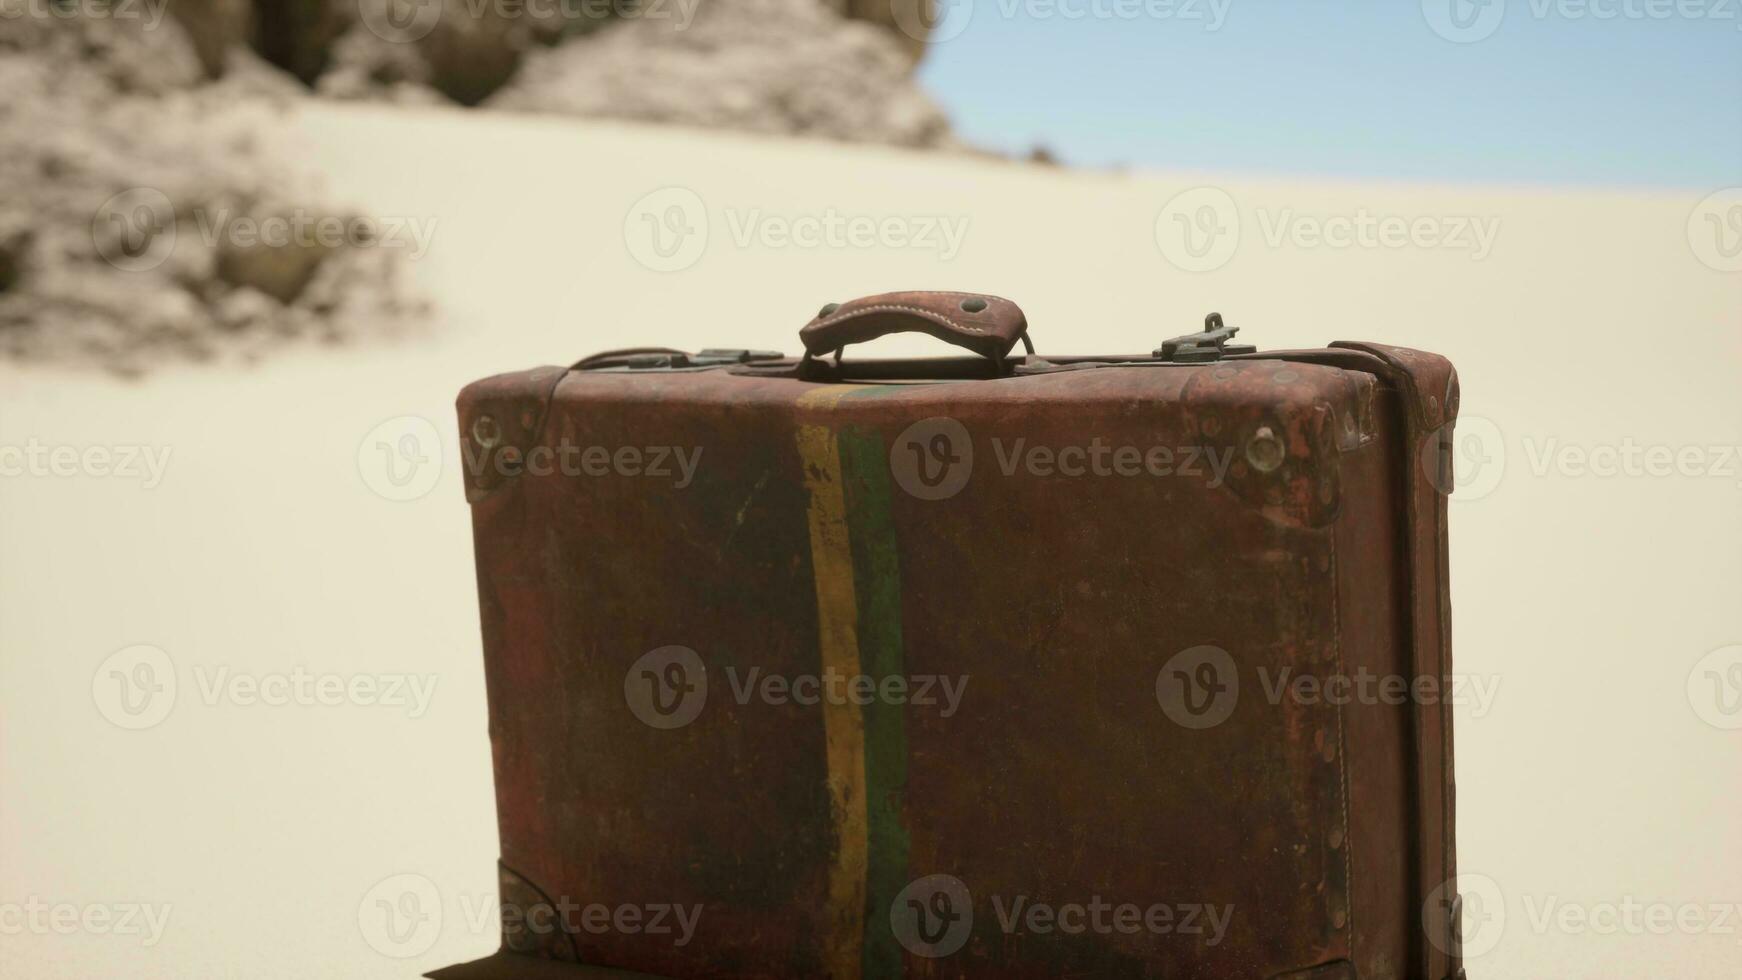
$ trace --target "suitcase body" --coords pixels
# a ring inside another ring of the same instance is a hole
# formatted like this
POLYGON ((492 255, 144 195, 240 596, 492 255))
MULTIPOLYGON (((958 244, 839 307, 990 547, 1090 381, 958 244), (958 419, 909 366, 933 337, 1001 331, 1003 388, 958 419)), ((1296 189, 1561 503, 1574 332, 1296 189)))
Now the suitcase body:
POLYGON ((441 977, 509 976, 579 964, 672 977, 1036 977, 1446 978, 1459 975, 1454 881, 1445 520, 1456 374, 1437 356, 1366 343, 1264 355, 1231 346, 1219 324, 1145 357, 1010 357, 1028 327, 1013 303, 972 294, 901 293, 826 308, 803 331, 804 359, 739 352, 625 352, 476 382, 458 401, 474 526, 501 842, 504 953, 441 977), (900 362, 840 360, 842 345, 914 329, 970 349, 972 357, 900 362))

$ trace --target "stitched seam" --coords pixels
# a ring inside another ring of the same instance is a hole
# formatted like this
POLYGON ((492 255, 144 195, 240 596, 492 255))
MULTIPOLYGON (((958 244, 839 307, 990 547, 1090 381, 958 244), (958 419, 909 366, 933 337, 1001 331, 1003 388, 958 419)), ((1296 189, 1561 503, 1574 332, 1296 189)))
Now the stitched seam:
POLYGON ((816 327, 824 327, 868 313, 877 312, 907 312, 942 321, 952 328, 966 332, 978 334, 987 334, 985 328, 959 323, 944 314, 918 307, 894 304, 886 304, 861 308, 818 322, 816 327))

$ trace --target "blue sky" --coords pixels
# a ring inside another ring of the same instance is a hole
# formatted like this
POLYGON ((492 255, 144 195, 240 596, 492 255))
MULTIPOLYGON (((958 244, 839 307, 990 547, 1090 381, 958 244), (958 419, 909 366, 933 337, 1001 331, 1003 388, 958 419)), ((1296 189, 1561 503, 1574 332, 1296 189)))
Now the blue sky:
POLYGON ((1742 184, 1742 0, 1208 0, 936 0, 945 11, 919 77, 971 143, 1015 152, 1043 142, 1069 164, 1505 183, 1649 186, 1711 189, 1742 184))

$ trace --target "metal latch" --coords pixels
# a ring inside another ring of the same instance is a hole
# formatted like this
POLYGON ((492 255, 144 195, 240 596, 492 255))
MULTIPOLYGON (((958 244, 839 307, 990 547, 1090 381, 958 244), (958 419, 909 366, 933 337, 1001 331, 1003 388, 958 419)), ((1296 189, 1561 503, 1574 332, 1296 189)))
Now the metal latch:
POLYGON ((675 351, 633 354, 616 361, 603 361, 589 367, 623 367, 633 370, 667 370, 701 368, 782 359, 785 355, 776 351, 741 349, 708 348, 693 354, 675 351))
POLYGON ((1197 363, 1214 362, 1228 355, 1256 353, 1256 346, 1228 343, 1239 331, 1238 327, 1225 325, 1221 313, 1212 312, 1206 315, 1204 331, 1178 337, 1165 341, 1161 347, 1152 353, 1156 358, 1177 363, 1197 363))
POLYGON ((784 358, 783 353, 777 351, 738 349, 707 348, 701 351, 691 357, 691 364, 699 366, 734 363, 748 363, 760 361, 780 360, 784 358))

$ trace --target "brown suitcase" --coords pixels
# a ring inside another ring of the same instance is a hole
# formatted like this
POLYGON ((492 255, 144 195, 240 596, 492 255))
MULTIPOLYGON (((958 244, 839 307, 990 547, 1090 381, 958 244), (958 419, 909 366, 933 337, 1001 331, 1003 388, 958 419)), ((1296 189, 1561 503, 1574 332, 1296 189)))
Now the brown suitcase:
POLYGON ((1460 976, 1454 861, 1445 493, 1458 391, 1454 370, 1439 356, 1366 342, 1261 354, 1232 344, 1220 318, 1146 356, 1036 357, 1015 304, 978 294, 910 291, 827 306, 801 332, 804 358, 746 351, 638 349, 477 381, 458 400, 475 537, 500 830, 504 947, 495 958, 431 974, 442 978, 627 976, 619 969, 669 977, 1031 977, 1446 978, 1460 976), (974 356, 902 361, 841 358, 842 346, 902 330, 928 332, 974 356))

